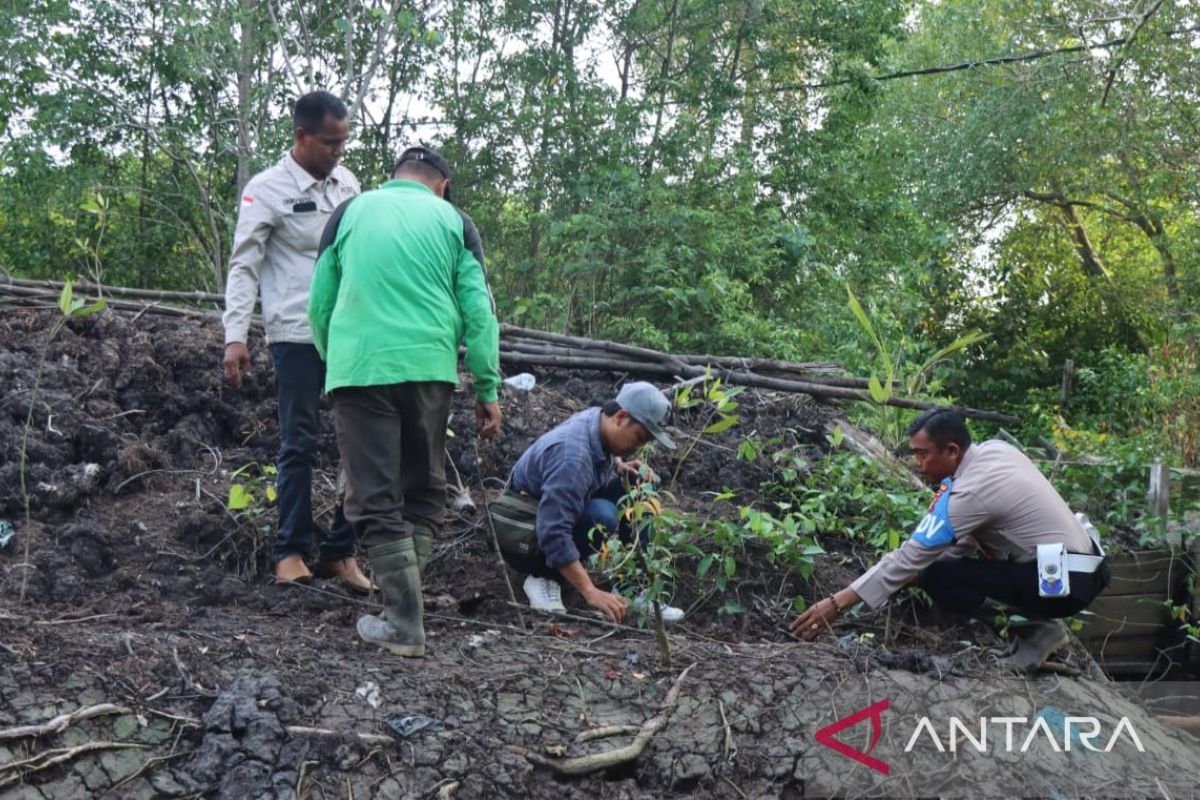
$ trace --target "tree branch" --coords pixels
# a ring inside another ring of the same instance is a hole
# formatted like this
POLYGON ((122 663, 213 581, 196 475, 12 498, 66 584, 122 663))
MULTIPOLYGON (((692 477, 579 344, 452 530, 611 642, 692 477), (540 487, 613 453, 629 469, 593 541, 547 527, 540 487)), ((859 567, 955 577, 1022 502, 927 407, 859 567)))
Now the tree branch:
POLYGON ((1108 75, 1103 92, 1100 104, 1101 108, 1105 107, 1110 92, 1118 71, 1127 59, 1129 48, 1137 35, 1162 4, 1164 0, 1156 0, 1153 4, 1139 19, 1131 33, 1127 38, 1117 56, 1116 60, 1108 75))

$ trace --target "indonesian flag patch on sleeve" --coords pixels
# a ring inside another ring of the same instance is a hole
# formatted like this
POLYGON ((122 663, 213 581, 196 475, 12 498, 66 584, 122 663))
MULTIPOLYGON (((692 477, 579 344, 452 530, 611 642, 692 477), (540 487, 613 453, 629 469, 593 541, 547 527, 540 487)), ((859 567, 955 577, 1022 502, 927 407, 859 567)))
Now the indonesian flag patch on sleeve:
POLYGON ((254 201, 253 197, 245 194, 242 198, 242 203, 248 205, 252 204, 254 201))

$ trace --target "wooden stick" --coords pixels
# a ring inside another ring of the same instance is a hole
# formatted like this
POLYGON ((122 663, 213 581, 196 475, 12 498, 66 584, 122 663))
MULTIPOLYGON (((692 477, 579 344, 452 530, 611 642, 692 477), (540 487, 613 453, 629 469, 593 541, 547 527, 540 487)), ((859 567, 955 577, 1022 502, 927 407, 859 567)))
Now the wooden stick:
MULTIPOLYGON (((177 317, 208 321, 219 321, 222 316, 221 312, 204 310, 152 303, 144 303, 105 297, 105 303, 110 310, 121 312, 136 312, 138 317, 144 314, 152 314, 160 316, 177 317)), ((49 304, 46 308, 55 308, 58 294, 53 291, 16 286, 11 286, 0 283, 0 298, 8 297, 18 304, 35 300, 46 300, 49 304)), ((251 325, 257 332, 262 329, 261 317, 256 315, 252 318, 251 325)))
POLYGON ((506 323, 500 325, 501 335, 514 335, 587 349, 606 351, 615 354, 647 359, 653 362, 682 365, 682 362, 672 355, 650 349, 603 340, 596 340, 517 327, 506 323))
MULTIPOLYGON (((672 376, 695 377, 704 373, 704 368, 679 363, 673 366, 660 363, 647 363, 591 357, 585 358, 572 356, 542 355, 501 351, 501 360, 509 363, 538 366, 672 376)), ((747 372, 726 372, 717 374, 729 384, 751 386, 787 392, 808 394, 823 399, 841 399, 875 403, 867 392, 848 388, 824 385, 808 381, 798 381, 766 377, 747 372)), ((1018 421, 1016 417, 999 412, 962 407, 954 407, 964 416, 1013 424, 1018 421)), ((919 410, 926 410, 945 406, 935 402, 891 396, 882 405, 919 410)))
POLYGON ((354 732, 344 732, 327 729, 301 726, 287 726, 285 729, 289 735, 298 736, 312 735, 319 736, 352 736, 367 744, 394 744, 396 740, 388 735, 354 732))
MULTIPOLYGON (((744 359, 732 357, 678 356, 679 361, 694 367, 711 367, 715 370, 728 369, 757 370, 774 373, 778 376, 800 378, 819 385, 863 389, 868 388, 870 379, 808 371, 803 364, 761 359, 744 359)), ((500 349, 503 358, 505 353, 565 357, 576 359, 592 359, 599 363, 616 363, 594 350, 572 347, 551 345, 510 336, 501 336, 500 349)), ((656 374, 673 374, 675 370, 658 364, 639 368, 644 371, 654 365, 656 374)))
POLYGON ((105 703, 80 708, 70 713, 57 716, 44 723, 33 725, 19 726, 0 730, 0 740, 28 737, 36 737, 54 733, 60 733, 75 722, 100 716, 126 714, 131 713, 128 707, 105 703))
MULTIPOLYGON (((91 293, 102 291, 106 296, 113 295, 129 298, 142 298, 156 300, 174 300, 201 303, 211 302, 224 304, 224 295, 199 291, 180 291, 158 290, 105 285, 101 286, 88 281, 76 281, 72 283, 74 289, 91 293)), ((12 278, 2 281, 13 286, 53 290, 60 293, 64 285, 63 282, 49 280, 12 278)))
POLYGON ((561 760, 552 759, 524 748, 512 746, 512 751, 522 755, 533 764, 546 767, 563 776, 578 776, 609 768, 635 760, 640 757, 649 742, 668 722, 676 706, 683 681, 697 663, 693 663, 683 670, 670 689, 658 714, 642 725, 632 743, 626 746, 603 752, 561 760))

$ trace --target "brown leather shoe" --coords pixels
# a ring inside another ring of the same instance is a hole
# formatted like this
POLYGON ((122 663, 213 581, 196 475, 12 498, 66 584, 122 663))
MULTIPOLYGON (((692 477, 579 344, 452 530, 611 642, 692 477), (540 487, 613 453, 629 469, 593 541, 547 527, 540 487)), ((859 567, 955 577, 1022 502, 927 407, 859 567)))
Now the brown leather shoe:
POLYGON ((280 583, 306 582, 312 579, 312 574, 299 554, 291 554, 275 564, 275 582, 280 583))
POLYGON ((379 589, 362 572, 356 558, 351 557, 338 560, 320 563, 316 565, 316 574, 325 578, 337 578, 349 588, 358 593, 366 594, 379 589))

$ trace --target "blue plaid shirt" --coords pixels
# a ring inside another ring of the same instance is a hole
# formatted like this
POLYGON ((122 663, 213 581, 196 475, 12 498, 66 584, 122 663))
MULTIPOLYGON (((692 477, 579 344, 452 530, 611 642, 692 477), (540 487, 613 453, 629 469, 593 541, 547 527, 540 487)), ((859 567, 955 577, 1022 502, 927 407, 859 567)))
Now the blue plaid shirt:
POLYGON ((613 458, 603 450, 600 438, 600 408, 594 407, 574 415, 536 440, 521 456, 513 468, 509 484, 511 491, 524 493, 539 500, 536 522, 536 533, 539 545, 550 567, 556 569, 581 559, 571 533, 590 497, 606 485, 612 477, 613 458))

